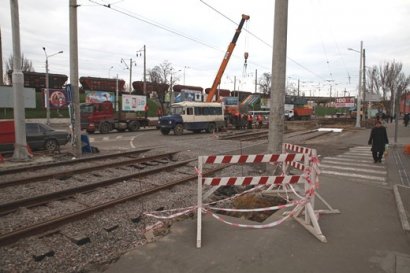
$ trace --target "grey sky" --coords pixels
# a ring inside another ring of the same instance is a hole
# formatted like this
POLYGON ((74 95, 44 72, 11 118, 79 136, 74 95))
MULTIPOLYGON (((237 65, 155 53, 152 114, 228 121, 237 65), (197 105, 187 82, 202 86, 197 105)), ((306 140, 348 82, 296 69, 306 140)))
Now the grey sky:
MULTIPOLYGON (((104 4, 112 3, 112 7, 124 13, 96 5, 87 0, 78 0, 79 59, 79 76, 113 77, 117 74, 128 83, 129 72, 121 62, 122 58, 128 62, 130 58, 136 61, 133 71, 133 81, 142 79, 143 58, 135 55, 145 44, 147 48, 147 67, 151 68, 167 59, 173 65, 182 85, 185 71, 185 84, 210 88, 225 51, 234 34, 236 25, 216 12, 199 0, 152 0, 148 1, 116 0, 92 0, 104 4), (174 34, 135 18, 146 20, 180 34, 174 34)), ((356 95, 359 67, 359 54, 346 48, 359 49, 361 39, 364 43, 367 66, 379 65, 386 61, 396 60, 403 63, 404 72, 410 75, 410 0, 289 0, 287 77, 289 84, 294 84, 300 78, 302 90, 308 95, 328 95, 330 89, 328 80, 333 80, 332 95, 342 95, 345 88, 352 95, 356 95)), ((245 28, 252 34, 242 31, 233 55, 222 80, 221 87, 233 90, 233 79, 237 79, 236 89, 254 91, 255 69, 260 74, 271 71, 273 35, 274 0, 224 0, 202 0, 237 23, 241 20, 241 14, 247 14, 251 17, 245 28), (247 76, 243 75, 244 51, 249 52, 247 76)), ((45 59, 42 47, 46 47, 49 55, 63 49, 64 53, 49 58, 50 72, 69 75, 69 45, 68 0, 19 0, 22 53, 31 60, 36 71, 45 71, 45 59)), ((6 59, 12 53, 10 8, 8 0, 0 0, 0 24, 3 41, 3 55, 6 59)))

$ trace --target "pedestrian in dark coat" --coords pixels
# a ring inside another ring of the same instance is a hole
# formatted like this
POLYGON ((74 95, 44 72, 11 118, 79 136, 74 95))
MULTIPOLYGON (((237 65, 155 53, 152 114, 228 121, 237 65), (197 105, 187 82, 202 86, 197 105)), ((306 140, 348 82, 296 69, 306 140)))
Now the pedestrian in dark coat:
POLYGON ((377 120, 374 128, 372 128, 370 136, 368 143, 370 145, 372 145, 371 152, 372 150, 372 155, 375 163, 379 162, 380 164, 382 159, 386 144, 390 143, 388 141, 387 132, 385 127, 381 125, 381 121, 377 120))

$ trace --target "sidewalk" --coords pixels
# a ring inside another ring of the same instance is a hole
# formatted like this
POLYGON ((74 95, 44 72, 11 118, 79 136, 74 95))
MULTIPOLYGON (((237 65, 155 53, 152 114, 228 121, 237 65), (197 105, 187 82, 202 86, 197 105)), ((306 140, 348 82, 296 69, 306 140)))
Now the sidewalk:
MULTIPOLYGON (((117 261, 107 267, 105 272, 146 272, 155 273, 188 272, 197 273, 208 272, 229 273, 267 272, 348 273, 375 273, 379 272, 400 273, 410 273, 410 239, 402 226, 392 185, 401 184, 399 190, 406 216, 410 209, 410 194, 403 184, 410 171, 409 156, 398 157, 404 144, 410 144, 410 128, 405 128, 400 124, 398 141, 393 147, 385 163, 387 171, 387 185, 360 183, 335 175, 321 174, 320 194, 336 209, 340 210, 341 214, 321 215, 319 221, 323 234, 327 237, 328 243, 320 242, 293 220, 289 220, 274 228, 268 229, 242 229, 225 225, 206 215, 203 220, 202 249, 196 249, 196 220, 192 219, 179 222, 172 226, 170 234, 153 243, 135 249, 124 255, 117 261)), ((366 146, 370 129, 357 129, 355 136, 346 140, 353 145, 366 146)), ((392 124, 387 124, 390 143, 394 144, 394 129, 392 124)), ((249 222, 235 218, 236 222, 249 222)), ((272 222, 268 218, 265 222, 272 222)))

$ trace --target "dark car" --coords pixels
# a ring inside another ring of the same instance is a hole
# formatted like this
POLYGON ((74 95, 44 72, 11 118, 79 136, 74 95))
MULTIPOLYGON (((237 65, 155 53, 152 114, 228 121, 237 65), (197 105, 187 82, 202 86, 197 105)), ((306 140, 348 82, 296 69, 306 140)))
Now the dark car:
MULTIPOLYGON (((57 151, 61 145, 67 144, 70 140, 71 136, 68 132, 56 130, 47 125, 40 123, 26 123, 26 135, 27 145, 33 150, 38 150, 57 151)), ((5 152, 9 152, 14 150, 14 141, 10 141, 10 139, 14 139, 14 124, 12 125, 8 134, 12 137, 7 141, 2 141, 0 144, 0 151, 5 152)), ((1 125, 5 127, 5 123, 1 125)))

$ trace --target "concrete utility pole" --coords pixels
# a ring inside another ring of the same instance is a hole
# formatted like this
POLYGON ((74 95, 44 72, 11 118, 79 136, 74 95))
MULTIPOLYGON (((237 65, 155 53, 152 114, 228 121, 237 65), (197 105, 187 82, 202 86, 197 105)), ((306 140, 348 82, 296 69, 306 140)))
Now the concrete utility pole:
POLYGON ((258 72, 256 68, 255 70, 255 93, 257 93, 257 87, 258 83, 257 80, 258 72))
POLYGON ((146 48, 145 44, 143 48, 144 54, 144 68, 143 75, 144 73, 143 78, 143 89, 144 95, 147 95, 146 84, 146 48))
POLYGON ((76 0, 69 0, 69 23, 70 25, 69 30, 70 52, 70 80, 72 91, 73 99, 74 121, 73 132, 75 141, 73 147, 73 153, 79 158, 82 154, 81 132, 80 115, 80 105, 79 88, 78 84, 79 80, 78 73, 78 42, 77 19, 77 10, 78 6, 76 0))
POLYGON ((129 93, 133 92, 132 91, 132 58, 130 58, 130 74, 129 78, 130 76, 129 85, 129 93))
MULTIPOLYGON (((366 60, 365 49, 363 49, 363 89, 363 105, 367 104, 366 103, 366 60)), ((366 120, 369 115, 370 111, 369 106, 370 105, 368 102, 367 106, 366 111, 367 109, 366 115, 363 110, 363 119, 366 120)), ((364 111, 364 106, 363 109, 364 111)))
POLYGON ((3 77, 4 77, 3 72, 3 65, 2 48, 2 42, 1 27, 0 28, 0 85, 3 85, 4 84, 3 77))
POLYGON ((360 57, 359 76, 359 84, 358 89, 357 104, 356 119, 356 123, 355 127, 360 128, 361 126, 361 99, 362 93, 361 95, 362 83, 362 73, 363 51, 363 41, 361 41, 360 44, 360 57))
POLYGON ((271 102, 269 121, 268 152, 271 153, 281 153, 283 140, 284 126, 284 102, 286 83, 286 64, 287 42, 287 32, 288 10, 288 0, 275 0, 274 28, 273 55, 272 58, 272 73, 271 102))
POLYGON ((12 75, 13 89, 14 113, 15 139, 15 146, 12 160, 18 161, 28 161, 30 158, 28 151, 26 139, 25 118, 25 114, 24 97, 24 76, 21 70, 21 60, 20 37, 19 17, 18 0, 10 0, 12 31, 13 53, 13 71, 12 75))

